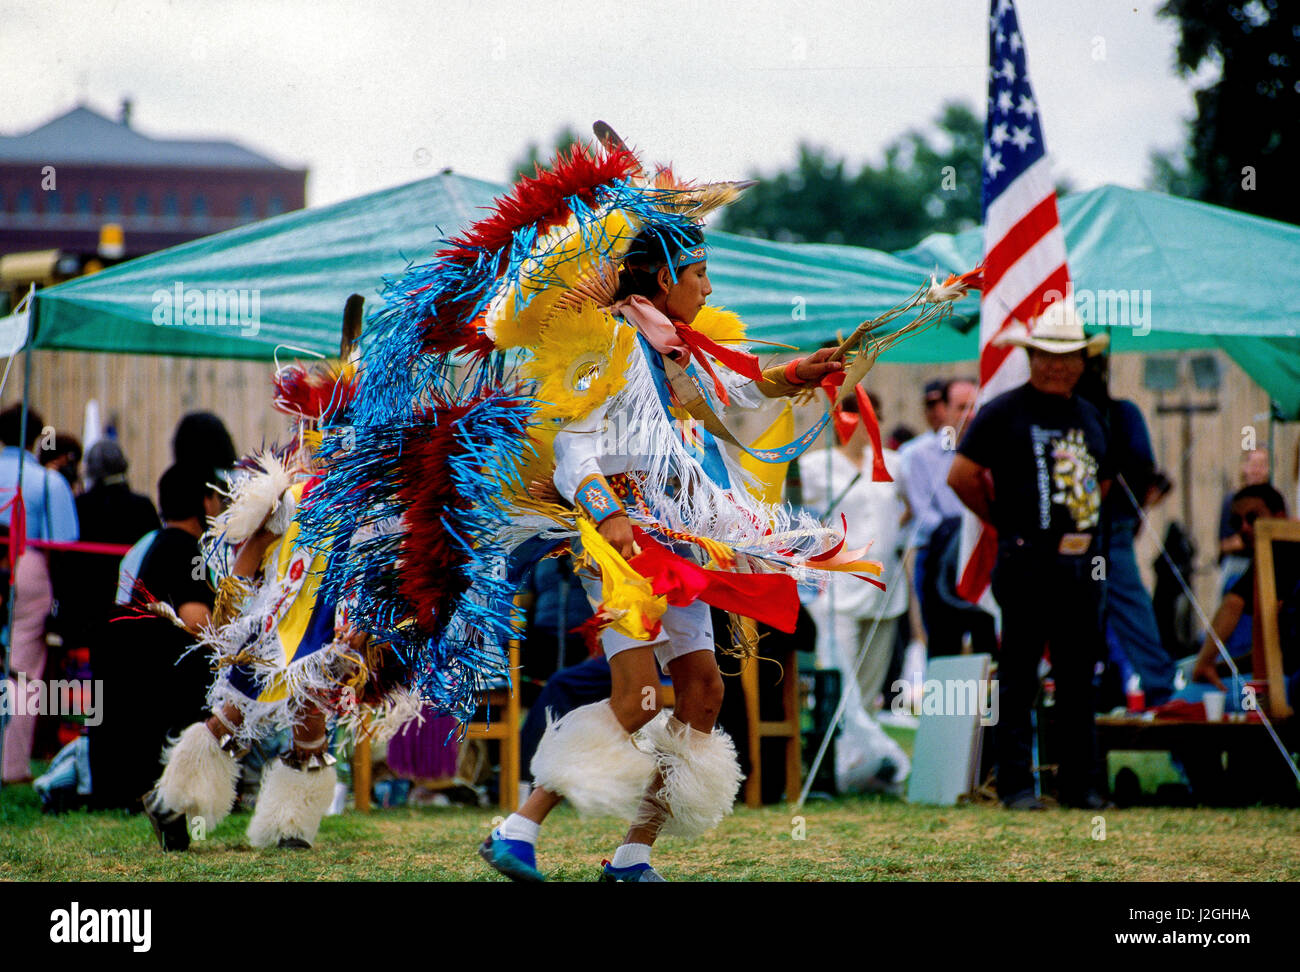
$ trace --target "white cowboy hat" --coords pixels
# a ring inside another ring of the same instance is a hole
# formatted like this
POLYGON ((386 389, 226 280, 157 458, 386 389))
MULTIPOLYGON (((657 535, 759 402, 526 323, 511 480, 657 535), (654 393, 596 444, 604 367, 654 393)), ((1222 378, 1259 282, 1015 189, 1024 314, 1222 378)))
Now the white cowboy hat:
POLYGON ((1011 345, 1035 349, 1054 354, 1066 354, 1084 349, 1089 356, 1101 353, 1108 346, 1108 335, 1104 333, 1089 336, 1085 334, 1082 320, 1068 301, 1058 300, 1049 304, 1029 326, 1016 321, 993 338, 993 344, 997 346, 1011 345))

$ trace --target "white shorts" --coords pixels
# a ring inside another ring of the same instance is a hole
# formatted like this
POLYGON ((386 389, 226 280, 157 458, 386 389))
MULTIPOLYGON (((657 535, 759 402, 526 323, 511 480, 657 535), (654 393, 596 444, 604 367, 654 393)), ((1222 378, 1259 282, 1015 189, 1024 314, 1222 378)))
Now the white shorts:
MULTIPOLYGON (((666 672, 669 662, 687 654, 699 651, 714 651, 715 645, 709 605, 700 600, 685 607, 668 606, 661 620, 661 631, 654 640, 637 640, 606 627, 600 636, 606 659, 612 659, 616 654, 633 648, 652 647, 661 669, 666 672)), ((580 569, 578 573, 589 601, 594 611, 601 603, 601 585, 599 577, 580 569)))

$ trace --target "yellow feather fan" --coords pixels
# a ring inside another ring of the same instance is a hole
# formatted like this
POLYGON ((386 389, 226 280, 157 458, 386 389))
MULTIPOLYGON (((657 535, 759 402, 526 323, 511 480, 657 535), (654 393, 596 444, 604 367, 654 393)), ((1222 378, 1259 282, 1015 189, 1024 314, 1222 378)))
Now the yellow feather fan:
POLYGON ((745 341, 745 325, 737 314, 720 307, 705 305, 699 311, 691 326, 697 331, 720 344, 729 344, 745 341))
POLYGON ((600 219, 598 226, 589 226, 584 234, 578 230, 576 216, 538 240, 537 249, 545 252, 524 262, 518 284, 502 295, 488 311, 485 330, 500 349, 538 344, 541 331, 556 308, 556 304, 576 282, 607 262, 617 265, 640 230, 641 222, 638 218, 622 210, 613 210, 600 219), (593 236, 602 240, 601 245, 591 246, 593 236))
POLYGON ((617 394, 626 381, 625 374, 635 344, 635 330, 588 302, 576 309, 554 315, 542 330, 533 351, 535 356, 523 366, 525 374, 539 383, 534 396, 543 403, 537 414, 539 421, 578 419, 617 394))

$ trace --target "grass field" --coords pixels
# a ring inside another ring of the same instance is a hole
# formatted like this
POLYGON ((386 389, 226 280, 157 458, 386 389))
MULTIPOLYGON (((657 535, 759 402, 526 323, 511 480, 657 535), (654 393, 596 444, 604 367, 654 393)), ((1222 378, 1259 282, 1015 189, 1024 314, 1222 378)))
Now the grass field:
MULTIPOLYGON (((1093 812, 1057 809, 1036 813, 1013 813, 989 806, 919 807, 883 795, 811 802, 802 810, 802 826, 783 805, 756 810, 740 808, 713 834, 694 843, 665 838, 656 852, 656 866, 673 881, 1293 881, 1300 880, 1300 813, 1269 807, 1231 810, 1150 808, 1105 811, 1103 840, 1093 812)), ((489 827, 496 811, 460 808, 397 808, 325 818, 316 848, 310 851, 252 851, 243 840, 248 814, 235 814, 188 853, 163 855, 144 816, 80 811, 56 817, 43 816, 30 787, 7 789, 0 800, 0 879, 15 881, 355 881, 498 881, 473 852, 489 827)), ((610 855, 621 833, 617 823, 583 820, 563 806, 547 821, 538 863, 556 881, 593 881, 602 856, 610 855)))

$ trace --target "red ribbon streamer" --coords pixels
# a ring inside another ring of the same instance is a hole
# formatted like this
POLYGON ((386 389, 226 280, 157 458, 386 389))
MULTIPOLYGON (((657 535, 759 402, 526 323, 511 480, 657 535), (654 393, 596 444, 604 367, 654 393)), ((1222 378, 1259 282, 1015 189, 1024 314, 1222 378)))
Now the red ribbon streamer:
POLYGON ((887 591, 887 587, 885 583, 868 575, 853 574, 852 576, 858 579, 865 581, 883 591, 887 591))
POLYGON ((872 482, 893 482, 892 477, 885 466, 881 436, 878 421, 869 397, 859 383, 855 388, 860 415, 865 422, 867 430, 873 449, 873 459, 872 482))
POLYGON ((666 596, 670 605, 683 607, 700 600, 717 608, 748 617, 786 633, 794 633, 797 623, 799 604, 797 586, 793 578, 785 574, 736 574, 724 571, 707 570, 680 557, 650 537, 638 527, 632 530, 642 552, 627 562, 635 571, 652 580, 654 594, 666 596))
POLYGON ((758 357, 753 354, 722 346, 690 326, 674 321, 673 324, 679 337, 689 346, 691 353, 713 380, 715 392, 724 405, 730 405, 730 400, 725 388, 712 367, 709 357, 711 356, 732 370, 754 381, 761 381, 762 375, 758 357))
POLYGON ((838 391, 844 380, 845 372, 830 372, 822 378, 820 385, 833 405, 832 413, 837 435, 841 443, 847 442, 852 436, 860 420, 864 422, 873 448, 872 482, 894 482, 884 463, 882 441, 878 420, 867 394, 860 384, 854 388, 860 414, 845 413, 837 404, 838 391))

